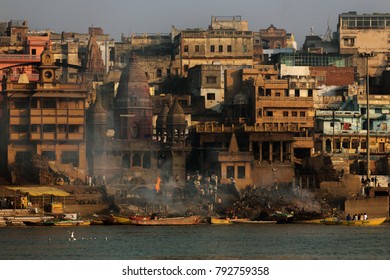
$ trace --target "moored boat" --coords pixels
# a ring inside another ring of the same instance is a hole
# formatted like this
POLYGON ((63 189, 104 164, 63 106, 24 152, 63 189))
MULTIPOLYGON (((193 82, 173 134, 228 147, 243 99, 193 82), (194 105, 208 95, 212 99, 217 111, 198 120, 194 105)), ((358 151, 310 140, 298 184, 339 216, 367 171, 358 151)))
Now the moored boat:
POLYGON ((23 223, 27 226, 54 226, 54 221, 52 220, 43 220, 41 221, 23 221, 23 223))
POLYGON ((212 224, 219 225, 223 225, 232 224, 232 221, 230 219, 222 218, 211 217, 210 219, 210 223, 212 224))
POLYGON ((275 220, 252 220, 243 218, 241 219, 232 219, 231 222, 235 224, 237 223, 238 224, 275 224, 278 222, 275 220))
POLYGON ((54 226, 88 226, 90 225, 90 221, 88 220, 60 220, 58 221, 54 221, 54 226))
POLYGON ((117 223, 121 225, 128 225, 132 224, 132 219, 130 217, 126 217, 113 215, 112 216, 117 223))
POLYGON ((328 225, 338 225, 357 226, 377 226, 383 224, 386 220, 386 218, 372 218, 374 219, 360 220, 351 220, 349 221, 337 219, 325 219, 320 221, 321 224, 328 225))
POLYGON ((195 225, 200 223, 201 221, 201 217, 199 216, 190 216, 188 217, 184 217, 164 218, 158 218, 146 220, 142 219, 143 220, 135 220, 134 219, 133 224, 141 226, 165 226, 186 225, 195 225))

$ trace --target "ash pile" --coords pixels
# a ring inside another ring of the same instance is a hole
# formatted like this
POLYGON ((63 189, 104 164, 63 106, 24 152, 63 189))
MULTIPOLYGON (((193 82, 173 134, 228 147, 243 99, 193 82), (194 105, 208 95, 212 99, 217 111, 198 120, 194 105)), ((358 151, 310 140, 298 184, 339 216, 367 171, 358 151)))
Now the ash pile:
POLYGON ((302 190, 295 188, 288 184, 282 184, 273 186, 259 187, 253 187, 249 186, 240 193, 240 198, 234 205, 231 211, 234 216, 241 218, 248 218, 254 220, 265 220, 275 213, 294 213, 294 220, 306 220, 332 216, 337 216, 341 215, 341 211, 338 206, 339 204, 338 198, 333 197, 329 194, 318 191, 314 192, 307 190, 302 190))

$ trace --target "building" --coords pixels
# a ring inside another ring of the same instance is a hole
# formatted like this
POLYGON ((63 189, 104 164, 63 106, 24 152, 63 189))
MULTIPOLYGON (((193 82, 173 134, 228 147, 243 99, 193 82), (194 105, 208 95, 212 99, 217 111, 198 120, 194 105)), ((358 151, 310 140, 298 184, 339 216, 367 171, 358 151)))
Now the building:
POLYGON ((174 60, 179 62, 180 68, 180 75, 187 76, 189 69, 197 65, 206 64, 218 64, 228 66, 253 66, 253 32, 247 30, 247 24, 241 21, 241 17, 232 17, 229 19, 226 17, 213 17, 211 26, 207 30, 193 29, 182 30, 179 34, 174 37, 174 60))
POLYGON ((142 178, 146 184, 154 184, 157 178, 161 178, 165 183, 175 177, 179 183, 184 184, 186 176, 186 158, 191 149, 186 140, 187 134, 187 121, 183 110, 177 99, 160 104, 162 109, 155 121, 157 127, 153 127, 153 115, 152 98, 150 94, 147 76, 137 56, 133 55, 129 63, 122 72, 117 92, 112 107, 104 108, 98 99, 91 107, 89 111, 88 125, 89 129, 88 146, 89 173, 100 176, 105 175, 108 181, 116 183, 126 183, 132 178, 142 178))
POLYGON ((359 73, 359 77, 364 77, 367 73, 365 58, 365 54, 374 55, 368 59, 368 72, 370 76, 378 77, 382 75, 382 72, 390 66, 389 54, 390 44, 390 14, 383 13, 365 14, 360 15, 355 12, 348 12, 339 15, 338 25, 339 47, 340 54, 353 54, 355 57, 355 62, 357 66, 357 72, 359 73))
POLYGON ((2 167, 9 170, 13 166, 27 162, 35 155, 45 156, 50 160, 66 164, 70 163, 80 170, 86 171, 87 167, 86 154, 86 101, 87 91, 79 84, 59 84, 56 70, 59 68, 55 65, 54 55, 48 44, 41 55, 41 64, 39 68, 39 80, 35 82, 14 82, 8 79, 3 79, 2 92, 2 117, 1 128, 2 132, 1 143, 1 163, 2 167))
POLYGON ((194 96, 203 97, 205 101, 205 108, 213 110, 220 113, 224 102, 224 93, 225 89, 224 84, 224 67, 221 65, 198 65, 189 69, 188 76, 191 91, 191 95, 194 96))

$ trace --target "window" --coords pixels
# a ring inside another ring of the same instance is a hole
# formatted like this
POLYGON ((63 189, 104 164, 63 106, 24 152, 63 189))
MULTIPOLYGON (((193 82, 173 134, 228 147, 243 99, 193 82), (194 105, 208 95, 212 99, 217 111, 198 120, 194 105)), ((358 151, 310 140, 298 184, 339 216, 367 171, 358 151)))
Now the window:
POLYGON ((289 116, 289 112, 287 111, 283 111, 283 117, 288 117, 289 116))
POLYGON ((271 96, 271 89, 266 89, 266 96, 271 96))
POLYGON ((276 92, 275 95, 276 97, 280 97, 281 93, 280 95, 280 92, 276 92))
POLYGON ((273 111, 267 111, 266 113, 267 117, 272 117, 273 115, 273 111))
POLYGON ((28 99, 24 98, 17 98, 19 99, 14 99, 13 108, 14 109, 24 109, 28 108, 28 99))
POLYGON ((199 45, 195 45, 195 52, 199 52, 200 50, 200 49, 199 45))
POLYGON ((297 117, 297 111, 292 111, 292 114, 290 114, 294 117, 297 117))
POLYGON ((77 151, 63 151, 62 154, 61 163, 66 164, 70 163, 74 165, 72 166, 78 167, 79 165, 79 155, 77 151))
POLYGON ((287 97, 289 96, 289 90, 286 89, 284 92, 284 96, 287 97))
POLYGON ((229 45, 227 47, 227 52, 232 52, 232 47, 233 46, 229 45))
POLYGON ((227 166, 226 168, 226 172, 227 178, 235 178, 234 170, 234 166, 227 166))
POLYGON ((49 160, 54 161, 52 160, 56 160, 56 156, 54 151, 42 151, 41 155, 44 157, 45 157, 49 160))
POLYGON ((32 156, 31 152, 27 152, 19 151, 21 152, 16 152, 15 161, 15 163, 23 163, 30 162, 32 157, 32 156))
POLYGON ((216 46, 212 45, 210 47, 210 52, 215 52, 215 47, 216 46))
POLYGON ((219 45, 219 52, 223 52, 223 45, 219 45))
POLYGON ((79 131, 79 125, 69 125, 69 132, 72 133, 78 133, 79 131))
POLYGON ((305 117, 306 113, 305 115, 305 111, 300 111, 300 117, 305 117))
POLYGON ((207 76, 206 79, 207 83, 210 84, 216 84, 217 80, 217 77, 215 76, 207 76))
POLYGON ((215 93, 207 93, 207 100, 215 100, 215 93))
POLYGON ((247 49, 247 45, 243 45, 243 52, 247 52, 248 50, 247 49))
POLYGON ((237 178, 240 179, 244 179, 245 177, 245 166, 238 166, 238 170, 236 171, 238 171, 237 178))
POLYGON ((295 97, 299 97, 300 96, 300 92, 299 89, 296 89, 295 92, 295 97))
POLYGON ((184 52, 188 53, 188 45, 184 45, 184 52))
POLYGON ((49 132, 51 133, 56 131, 55 126, 54 124, 43 124, 43 131, 44 133, 47 132, 45 133, 49 132))
POLYGON ((32 49, 31 52, 32 55, 36 55, 36 49, 32 49))
POLYGON ((56 100, 53 98, 42 98, 42 108, 46 109, 48 108, 55 109, 56 107, 56 100))
POLYGON ((313 97, 313 90, 312 89, 308 89, 308 97, 313 97))
POLYGON ((351 47, 355 45, 355 38, 343 38, 344 46, 347 47, 351 47))
POLYGON ((186 71, 187 72, 189 68, 189 65, 185 64, 184 67, 184 71, 186 71))
POLYGON ((24 133, 28 132, 28 125, 12 125, 11 127, 11 131, 15 133, 24 133))
POLYGON ((160 69, 157 69, 156 74, 157 78, 161 78, 162 76, 162 69, 158 68, 160 69))

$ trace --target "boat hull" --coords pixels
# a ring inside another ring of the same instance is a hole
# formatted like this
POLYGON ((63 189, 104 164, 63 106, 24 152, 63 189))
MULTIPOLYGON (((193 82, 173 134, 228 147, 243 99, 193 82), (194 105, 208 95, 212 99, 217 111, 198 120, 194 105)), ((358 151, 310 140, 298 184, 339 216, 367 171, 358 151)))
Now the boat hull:
POLYGON ((139 226, 169 226, 190 225, 195 225, 200 223, 201 219, 199 216, 192 216, 190 217, 184 217, 170 218, 166 218, 147 220, 135 220, 134 219, 133 224, 139 226))
POLYGON ((225 225, 232 224, 232 221, 230 219, 216 218, 211 218, 210 221, 211 224, 220 225, 225 225))
POLYGON ((268 220, 261 220, 257 221, 246 219, 232 219, 231 222, 235 224, 276 224, 277 222, 278 221, 268 220))
POLYGON ((344 220, 323 220, 322 219, 321 224, 330 225, 338 225, 357 226, 377 226, 382 224, 385 222, 386 218, 376 218, 378 219, 359 220, 346 221, 344 220))

